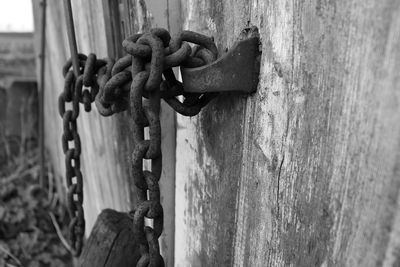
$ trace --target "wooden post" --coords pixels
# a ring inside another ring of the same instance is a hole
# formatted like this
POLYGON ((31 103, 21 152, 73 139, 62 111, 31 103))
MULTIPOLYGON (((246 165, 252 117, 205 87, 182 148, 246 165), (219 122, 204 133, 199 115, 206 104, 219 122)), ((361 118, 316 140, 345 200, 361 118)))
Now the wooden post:
POLYGON ((46 0, 42 0, 41 4, 42 8, 41 35, 41 51, 39 56, 40 60, 40 66, 39 93, 38 97, 39 109, 39 148, 40 154, 39 158, 40 164, 40 172, 39 183, 41 187, 45 187, 47 183, 44 181, 45 171, 45 148, 44 141, 45 137, 44 124, 45 115, 44 117, 44 100, 45 92, 44 94, 45 86, 45 65, 46 59, 45 61, 46 41, 46 0))
POLYGON ((194 0, 182 2, 184 28, 197 31, 214 36, 220 52, 231 45, 241 29, 250 24, 260 28, 262 55, 260 82, 257 93, 249 96, 234 94, 219 96, 195 118, 178 117, 177 147, 176 236, 175 266, 399 266, 400 228, 399 220, 400 158, 400 2, 373 0, 336 1, 300 0, 292 1, 194 0))
POLYGON ((110 209, 106 209, 101 212, 94 226, 91 234, 85 245, 79 261, 79 266, 84 267, 128 267, 135 266, 140 257, 139 244, 133 234, 132 225, 132 221, 126 213, 121 213, 110 209))

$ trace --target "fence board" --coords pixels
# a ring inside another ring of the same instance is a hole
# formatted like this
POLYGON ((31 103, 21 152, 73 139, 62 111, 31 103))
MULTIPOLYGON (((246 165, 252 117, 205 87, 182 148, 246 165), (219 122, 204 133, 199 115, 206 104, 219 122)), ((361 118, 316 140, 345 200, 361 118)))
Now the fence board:
POLYGON ((206 108, 197 118, 177 118, 177 178, 176 237, 176 266, 396 266, 400 264, 399 252, 400 124, 400 85, 399 81, 400 49, 400 3, 396 1, 361 0, 347 1, 224 1, 192 0, 182 2, 184 28, 214 35, 220 51, 230 46, 233 38, 248 22, 259 27, 262 41, 261 79, 257 93, 246 99, 236 95, 221 96, 206 108))
MULTIPOLYGON (((90 114, 85 113, 82 108, 78 122, 78 126, 82 144, 82 171, 84 179, 84 209, 86 214, 87 234, 93 226, 96 218, 102 209, 111 208, 121 211, 129 211, 135 200, 134 186, 130 174, 130 158, 133 148, 130 125, 131 121, 126 112, 105 118, 99 115, 95 108, 90 114)), ((69 52, 62 1, 47 1, 48 6, 46 50, 46 64, 45 119, 46 145, 55 171, 60 177, 64 177, 64 158, 61 147, 62 122, 57 109, 58 94, 62 91, 64 81, 61 72, 62 66, 69 56, 69 52)), ((110 20, 108 10, 102 9, 106 6, 103 1, 93 0, 73 0, 72 5, 79 51, 85 54, 93 52, 97 54, 98 58, 106 57, 108 53, 119 54, 118 49, 106 46, 114 44, 114 40, 107 40, 107 35, 111 39, 110 32, 110 20)), ((173 266, 174 230, 174 199, 175 145, 175 118, 171 109, 163 105, 161 109, 163 169, 161 181, 161 196, 165 214, 164 220, 165 224, 160 246, 166 261, 166 266, 173 266)), ((151 27, 154 22, 162 28, 174 24, 172 31, 176 31, 177 24, 174 18, 170 18, 167 3, 159 5, 152 4, 145 13, 140 8, 139 1, 124 1, 125 4, 129 2, 129 6, 121 16, 128 24, 120 25, 123 29, 122 34, 129 34, 146 27, 151 27), (165 14, 157 19, 150 19, 152 13, 165 14)), ((36 27, 40 22, 40 10, 39 1, 33 1, 36 27)), ((37 33, 35 38, 38 45, 40 37, 37 33)), ((168 1, 172 5, 176 1, 168 1)), ((116 26, 113 20, 114 31, 116 26)))

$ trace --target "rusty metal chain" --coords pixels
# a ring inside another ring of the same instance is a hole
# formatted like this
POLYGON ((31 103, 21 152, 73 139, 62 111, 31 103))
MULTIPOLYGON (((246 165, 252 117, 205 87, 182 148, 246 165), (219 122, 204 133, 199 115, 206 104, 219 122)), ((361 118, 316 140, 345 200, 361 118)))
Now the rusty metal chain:
POLYGON ((77 96, 75 82, 75 77, 72 71, 65 73, 65 84, 64 89, 59 98, 59 113, 63 120, 62 148, 65 155, 66 181, 68 190, 67 194, 68 198, 67 204, 71 220, 69 228, 72 252, 73 251, 74 255, 78 255, 81 253, 83 242, 83 237, 85 230, 85 224, 83 206, 83 189, 82 174, 80 170, 80 164, 81 144, 77 126, 77 119, 79 115, 79 97, 77 96), (67 109, 67 103, 72 104, 72 109, 67 109), (74 143, 72 148, 69 143, 74 143))
POLYGON ((65 87, 59 98, 59 112, 63 119, 64 131, 62 138, 63 149, 66 159, 66 177, 68 189, 68 208, 71 216, 70 233, 71 246, 75 255, 79 255, 82 247, 85 225, 83 209, 83 187, 80 166, 81 145, 76 122, 79 115, 79 103, 83 104, 85 111, 89 112, 94 101, 101 116, 109 116, 129 109, 131 115, 133 135, 135 145, 131 159, 131 166, 134 184, 137 188, 137 202, 130 213, 133 221, 133 230, 140 243, 141 257, 136 266, 164 266, 164 262, 160 252, 158 240, 163 231, 163 210, 160 200, 160 193, 159 182, 162 170, 160 108, 161 99, 165 100, 176 112, 186 116, 195 116, 217 93, 184 93, 182 84, 176 79, 171 67, 181 66, 190 67, 197 67, 216 61, 218 54, 217 49, 212 38, 190 31, 184 31, 172 39, 168 31, 160 28, 154 28, 147 33, 134 35, 124 40, 122 45, 128 54, 116 61, 112 59, 97 59, 95 54, 84 55, 79 53, 79 65, 81 74, 76 79, 72 69, 72 61, 68 60, 63 69, 63 74, 65 78, 65 87), (151 170, 143 170, 143 160, 151 160, 151 170), (145 130, 148 126, 149 132, 149 140, 145 139, 145 130), (72 103, 72 109, 66 110, 66 103, 72 103), (145 225, 145 218, 150 219, 151 225, 145 225), (179 95, 184 95, 184 101, 177 100, 179 95), (188 42, 195 44, 193 50, 188 42))

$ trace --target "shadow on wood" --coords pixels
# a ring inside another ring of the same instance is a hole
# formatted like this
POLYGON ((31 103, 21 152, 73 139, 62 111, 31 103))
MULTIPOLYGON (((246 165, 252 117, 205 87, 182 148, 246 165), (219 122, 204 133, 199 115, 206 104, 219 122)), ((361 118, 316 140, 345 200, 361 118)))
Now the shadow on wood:
POLYGON ((133 235, 132 228, 132 221, 126 213, 117 212, 117 211, 109 209, 105 209, 100 214, 96 221, 93 229, 85 245, 79 261, 79 266, 84 267, 116 267, 135 266, 140 257, 139 246, 133 235))

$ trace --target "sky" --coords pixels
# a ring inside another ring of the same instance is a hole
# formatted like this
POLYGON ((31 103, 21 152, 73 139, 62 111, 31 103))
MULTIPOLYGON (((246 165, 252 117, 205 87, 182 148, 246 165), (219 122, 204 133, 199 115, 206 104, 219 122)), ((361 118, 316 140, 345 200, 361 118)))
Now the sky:
MULTIPOLYGON (((7 0, 0 0, 0 31, 4 32, 5 31, 13 31, 22 32, 33 31, 34 28, 33 23, 32 0, 7 0)), ((34 2, 39 0, 33 0, 34 2)))

